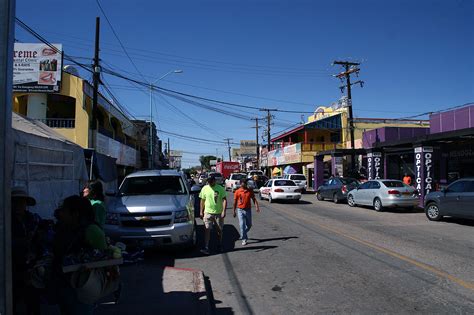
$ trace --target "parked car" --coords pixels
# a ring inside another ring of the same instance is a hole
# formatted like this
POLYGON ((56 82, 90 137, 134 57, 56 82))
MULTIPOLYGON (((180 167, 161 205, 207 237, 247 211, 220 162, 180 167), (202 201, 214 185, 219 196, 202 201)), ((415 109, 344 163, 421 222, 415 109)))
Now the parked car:
POLYGON ((254 175, 263 176, 264 176, 263 172, 259 170, 252 170, 247 173, 247 179, 252 179, 254 175))
POLYGON ((321 201, 325 199, 329 199, 334 201, 334 203, 338 203, 347 200, 347 196, 348 192, 356 188, 360 185, 359 181, 353 178, 345 177, 335 177, 331 178, 318 188, 316 195, 317 199, 321 201))
POLYGON ((348 193, 347 199, 349 206, 353 207, 359 205, 373 206, 376 211, 381 211, 385 208, 392 207, 399 207, 412 208, 418 205, 419 201, 418 192, 412 187, 405 184, 399 180, 381 179, 383 180, 374 180, 368 181, 362 184, 348 193))
POLYGON ((292 180, 302 189, 302 192, 305 192, 307 188, 307 179, 305 175, 301 174, 287 174, 282 178, 292 180))
POLYGON ((464 178, 456 181, 440 191, 432 192, 425 197, 425 212, 428 219, 432 221, 439 221, 445 216, 474 219, 474 178, 464 178))
POLYGON ((207 175, 209 176, 213 176, 215 179, 217 184, 222 185, 224 185, 224 179, 221 173, 217 172, 211 172, 207 175))
POLYGON ((275 200, 290 200, 299 201, 301 198, 301 194, 302 190, 295 182, 291 180, 281 179, 270 179, 260 188, 259 193, 260 200, 268 199, 271 204, 275 200))
POLYGON ((198 179, 198 184, 200 185, 204 185, 206 184, 208 175, 205 173, 204 173, 200 175, 198 179))
POLYGON ((240 187, 240 180, 246 178, 246 174, 242 173, 232 173, 229 178, 225 180, 225 189, 228 190, 234 191, 240 187))
POLYGON ((194 208, 194 198, 190 193, 187 185, 185 176, 174 170, 152 170, 133 173, 126 177, 120 186, 118 194, 108 205, 104 230, 111 239, 127 243, 133 243, 142 247, 150 247, 172 245, 183 245, 192 248, 196 243, 196 234, 194 208))

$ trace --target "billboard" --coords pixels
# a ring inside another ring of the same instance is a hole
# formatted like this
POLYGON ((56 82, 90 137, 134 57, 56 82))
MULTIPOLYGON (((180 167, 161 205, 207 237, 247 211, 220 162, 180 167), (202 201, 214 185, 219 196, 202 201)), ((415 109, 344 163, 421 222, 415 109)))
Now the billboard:
POLYGON ((55 49, 45 44, 14 43, 13 78, 13 91, 22 92, 31 92, 50 93, 59 92, 60 88, 62 71, 62 44, 52 44, 55 49))
POLYGON ((241 140, 240 143, 240 155, 243 156, 252 156, 256 155, 257 145, 257 141, 255 140, 241 140))

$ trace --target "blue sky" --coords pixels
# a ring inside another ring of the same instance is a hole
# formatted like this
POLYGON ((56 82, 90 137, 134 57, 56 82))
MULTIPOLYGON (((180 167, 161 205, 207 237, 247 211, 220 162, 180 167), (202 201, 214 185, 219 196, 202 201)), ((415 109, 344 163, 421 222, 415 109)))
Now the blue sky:
MULTIPOLYGON (((171 70, 182 69, 184 73, 171 75, 159 82, 159 86, 203 97, 252 106, 312 112, 319 105, 328 105, 340 98, 340 81, 330 76, 341 71, 339 66, 331 66, 332 60, 341 59, 361 62, 360 79, 365 81, 364 88, 355 87, 352 92, 355 117, 405 117, 474 101, 474 2, 469 0, 418 1, 324 1, 280 0, 149 1, 101 0, 101 5, 143 78, 126 57, 94 0, 72 1, 44 0, 40 2, 17 0, 17 16, 51 42, 62 43, 66 54, 79 57, 81 62, 90 63, 93 53, 95 17, 101 15, 101 57, 105 65, 140 81, 156 79, 171 70)), ((235 141, 255 138, 254 122, 206 110, 154 93, 155 106, 154 115, 160 129, 179 134, 220 141, 232 137, 235 141), (177 112, 173 105, 200 124, 177 112)), ((106 75, 105 79, 122 105, 139 119, 149 114, 149 95, 120 79, 106 75)), ((201 153, 227 155, 227 146, 193 142, 170 136, 172 149, 186 150, 183 165, 196 165, 201 153)), ((282 130, 301 121, 301 115, 277 113, 272 131, 282 130)), ((224 108, 249 117, 263 116, 257 110, 224 108)), ((33 41, 32 37, 17 28, 16 39, 25 42, 33 41)), ((161 134, 165 141, 168 134, 161 134)))

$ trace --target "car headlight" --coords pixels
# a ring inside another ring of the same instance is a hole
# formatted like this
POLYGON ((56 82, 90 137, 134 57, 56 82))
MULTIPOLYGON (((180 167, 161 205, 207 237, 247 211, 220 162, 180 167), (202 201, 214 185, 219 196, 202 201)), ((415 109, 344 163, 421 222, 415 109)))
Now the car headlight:
POLYGON ((182 210, 180 211, 176 211, 175 214, 175 218, 174 222, 177 223, 183 223, 188 221, 189 219, 189 215, 187 210, 182 210))
POLYGON ((110 225, 119 225, 120 223, 120 216, 118 213, 114 213, 108 212, 106 213, 105 224, 110 225))

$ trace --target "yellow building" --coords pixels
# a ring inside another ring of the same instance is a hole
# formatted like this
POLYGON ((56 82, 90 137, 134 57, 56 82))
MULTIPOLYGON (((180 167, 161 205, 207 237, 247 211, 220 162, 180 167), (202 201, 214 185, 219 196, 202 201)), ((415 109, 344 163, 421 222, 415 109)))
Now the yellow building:
MULTIPOLYGON (((86 149, 91 148, 93 135, 89 127, 92 115, 92 86, 86 81, 80 78, 73 70, 69 73, 63 70, 60 93, 23 93, 15 92, 13 99, 13 111, 29 118, 41 121, 71 141, 86 149)), ((108 100, 99 93, 97 117, 96 152, 115 158, 118 169, 125 172, 127 168, 138 168, 140 159, 137 147, 137 129, 130 119, 108 100)))
MULTIPOLYGON (((271 139, 271 147, 268 156, 268 166, 276 171, 283 172, 286 167, 288 171, 302 173, 310 177, 315 155, 319 152, 340 149, 347 149, 351 148, 348 107, 341 103, 327 107, 320 106, 315 110, 314 114, 309 117, 307 123, 301 125, 291 130, 271 139)), ((363 132, 383 127, 416 127, 425 128, 429 127, 429 122, 424 120, 408 120, 365 118, 355 118, 353 123, 354 125, 354 145, 356 149, 363 147, 362 142, 363 132)))

